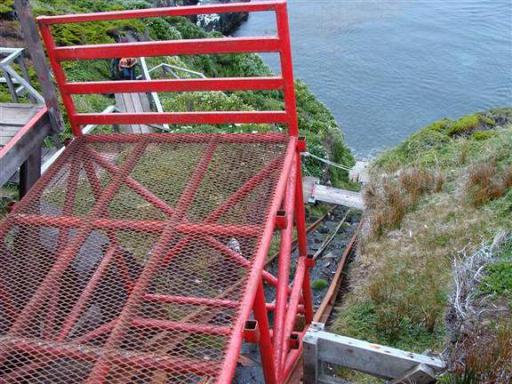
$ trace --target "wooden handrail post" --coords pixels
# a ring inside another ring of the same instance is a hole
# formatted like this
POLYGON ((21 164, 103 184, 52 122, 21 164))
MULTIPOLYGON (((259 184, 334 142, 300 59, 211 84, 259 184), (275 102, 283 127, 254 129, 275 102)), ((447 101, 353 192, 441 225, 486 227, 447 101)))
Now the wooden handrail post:
POLYGON ((34 68, 36 72, 41 88, 42 94, 46 102, 53 134, 62 133, 64 125, 59 108, 58 97, 50 76, 50 70, 47 64, 46 57, 41 43, 37 26, 34 18, 29 0, 14 0, 14 4, 18 19, 20 23, 22 33, 26 47, 31 56, 34 68))

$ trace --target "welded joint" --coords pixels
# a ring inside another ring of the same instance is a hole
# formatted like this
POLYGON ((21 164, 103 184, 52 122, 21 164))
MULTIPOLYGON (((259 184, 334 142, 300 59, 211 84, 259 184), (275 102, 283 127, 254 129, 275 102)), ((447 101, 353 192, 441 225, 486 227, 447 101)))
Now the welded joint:
POLYGON ((306 142, 306 138, 304 136, 300 136, 297 141, 297 152, 301 153, 306 152, 307 148, 306 142))
POLYGON ((274 224, 276 229, 282 230, 286 229, 288 225, 287 214, 285 210, 280 210, 276 213, 275 220, 275 224, 274 224))
POLYGON ((308 254, 305 261, 305 266, 308 268, 313 268, 315 266, 315 262, 314 255, 312 254, 308 254))
POLYGON ((259 326, 258 321, 254 320, 249 320, 245 322, 244 335, 244 340, 248 343, 256 344, 259 342, 260 338, 260 330, 259 326))
POLYGON ((293 333, 290 335, 289 342, 289 348, 292 349, 298 349, 300 344, 300 339, 298 333, 293 333))
POLYGON ((11 213, 14 209, 16 205, 16 202, 15 201, 11 201, 6 205, 6 209, 7 213, 11 213))

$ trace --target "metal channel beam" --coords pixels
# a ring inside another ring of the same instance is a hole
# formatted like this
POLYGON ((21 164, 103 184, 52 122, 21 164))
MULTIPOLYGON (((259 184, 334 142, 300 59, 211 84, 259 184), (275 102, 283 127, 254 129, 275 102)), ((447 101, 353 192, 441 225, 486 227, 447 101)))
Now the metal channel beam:
POLYGON ((418 354, 339 335, 324 331, 322 323, 314 323, 304 337, 304 384, 317 384, 321 375, 321 363, 323 362, 344 367, 386 379, 400 379, 406 377, 409 373, 418 372, 418 367, 425 367, 433 372, 439 372, 445 368, 444 361, 436 357, 418 354))

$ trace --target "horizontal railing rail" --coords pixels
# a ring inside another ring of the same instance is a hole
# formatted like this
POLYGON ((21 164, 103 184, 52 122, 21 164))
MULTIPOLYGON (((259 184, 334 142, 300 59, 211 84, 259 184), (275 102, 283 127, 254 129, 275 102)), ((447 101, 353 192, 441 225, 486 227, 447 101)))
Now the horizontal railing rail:
POLYGON ((192 6, 172 7, 148 9, 119 11, 115 11, 98 13, 51 16, 42 16, 38 18, 39 22, 46 25, 90 22, 119 20, 126 19, 152 18, 156 17, 189 16, 201 14, 253 12, 272 11, 276 11, 280 7, 286 6, 286 1, 282 0, 276 0, 272 1, 256 1, 248 3, 214 4, 198 6, 192 6))
POLYGON ((224 124, 282 124, 287 126, 291 135, 298 136, 298 129, 289 33, 286 4, 283 0, 272 1, 148 9, 75 15, 39 17, 38 20, 54 72, 70 121, 74 135, 79 136, 83 134, 80 126, 86 124, 224 124), (52 35, 52 25, 169 16, 183 16, 214 13, 237 12, 260 12, 269 11, 276 13, 277 31, 275 36, 235 37, 133 42, 114 44, 57 46, 52 35), (261 53, 272 52, 279 54, 281 62, 281 75, 268 77, 177 79, 152 80, 146 75, 144 80, 71 82, 67 78, 61 63, 67 61, 113 59, 123 57, 137 57, 141 58, 163 56, 217 54, 261 53), (109 114, 87 113, 77 113, 72 95, 80 94, 133 93, 213 91, 257 91, 260 90, 277 90, 284 93, 284 110, 264 111, 171 112, 147 113, 149 112, 109 114))
POLYGON ((251 77, 249 78, 219 78, 197 79, 178 79, 174 80, 170 79, 158 80, 120 81, 114 82, 107 81, 93 82, 85 82, 65 83, 64 89, 71 94, 91 94, 114 93, 122 92, 127 93, 152 92, 175 92, 198 91, 236 91, 259 90, 281 90, 285 87, 282 77, 251 77))

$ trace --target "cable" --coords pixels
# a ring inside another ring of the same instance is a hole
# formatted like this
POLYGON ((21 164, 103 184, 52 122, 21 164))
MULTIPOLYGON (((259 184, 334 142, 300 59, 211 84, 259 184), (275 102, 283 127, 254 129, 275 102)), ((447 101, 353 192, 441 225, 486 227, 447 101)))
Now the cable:
POLYGON ((329 165, 346 171, 349 171, 353 168, 347 167, 345 166, 331 161, 317 156, 308 152, 304 152, 303 151, 302 156, 307 157, 311 157, 317 160, 329 165))

